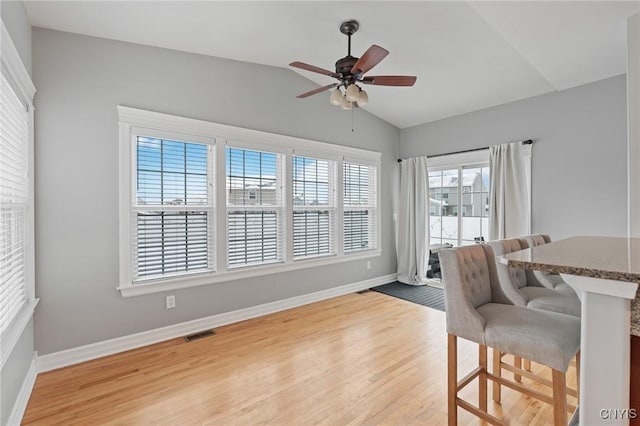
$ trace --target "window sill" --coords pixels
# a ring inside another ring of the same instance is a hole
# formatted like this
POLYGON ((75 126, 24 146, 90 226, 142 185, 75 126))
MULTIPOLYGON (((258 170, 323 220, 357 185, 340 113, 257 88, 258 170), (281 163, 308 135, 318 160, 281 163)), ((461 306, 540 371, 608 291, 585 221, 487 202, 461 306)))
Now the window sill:
POLYGON ((123 297, 130 297, 163 292, 230 281, 286 272, 314 267, 329 265, 380 256, 383 250, 370 250, 334 257, 326 257, 315 259, 310 259, 303 261, 297 261, 286 264, 274 264, 230 270, 230 271, 206 274, 201 274, 196 277, 182 277, 159 281, 133 285, 129 284, 118 287, 123 297))
POLYGON ((39 301, 39 299, 32 299, 34 300, 27 301, 13 321, 0 337, 0 371, 8 359, 22 334, 30 320, 32 319, 35 308, 39 301))

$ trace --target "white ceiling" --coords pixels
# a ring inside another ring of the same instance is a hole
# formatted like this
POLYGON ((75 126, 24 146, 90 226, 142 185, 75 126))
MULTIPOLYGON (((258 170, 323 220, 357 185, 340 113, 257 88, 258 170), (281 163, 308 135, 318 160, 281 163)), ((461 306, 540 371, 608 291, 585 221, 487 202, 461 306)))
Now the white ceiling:
MULTIPOLYGON (((377 87, 367 86, 370 103, 365 109, 390 123, 402 128, 578 85, 625 73, 626 63, 626 18, 640 11, 640 1, 538 2, 389 2, 368 1, 348 2, 260 2, 110 1, 26 1, 26 7, 31 23, 35 26, 287 68, 290 62, 297 60, 332 70, 336 60, 346 55, 346 37, 337 30, 341 21, 351 18, 359 19, 361 26, 352 41, 352 54, 357 57, 372 44, 378 44, 392 53, 368 75, 403 74, 419 76, 416 85, 410 88, 377 87)), ((329 77, 298 70, 293 70, 322 86, 334 81, 329 77)))

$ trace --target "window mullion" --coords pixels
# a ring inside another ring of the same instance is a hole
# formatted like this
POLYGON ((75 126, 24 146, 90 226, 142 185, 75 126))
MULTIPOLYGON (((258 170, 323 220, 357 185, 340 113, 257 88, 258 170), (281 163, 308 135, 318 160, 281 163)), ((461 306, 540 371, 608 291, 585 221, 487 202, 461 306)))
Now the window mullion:
POLYGON ((226 163, 227 159, 226 152, 226 143, 218 142, 215 146, 215 176, 214 183, 217 183, 218 190, 214 191, 216 211, 215 220, 216 258, 215 256, 216 267, 216 271, 224 273, 227 269, 227 254, 228 246, 227 242, 228 238, 228 218, 227 197, 230 183, 227 180, 226 163))
POLYGON ((217 169, 216 160, 216 147, 222 144, 216 141, 216 144, 207 148, 207 164, 208 168, 207 173, 207 191, 208 217, 207 230, 208 252, 208 263, 213 270, 218 271, 218 267, 216 259, 216 254, 218 250, 217 242, 215 237, 218 235, 217 224, 218 209, 216 209, 217 204, 215 200, 218 192, 215 183, 218 182, 217 178, 214 173, 217 169))
POLYGON ((335 192, 336 208, 336 230, 335 234, 336 238, 335 242, 336 246, 335 249, 338 256, 344 255, 344 176, 344 167, 343 169, 344 162, 343 157, 340 157, 337 162, 337 170, 334 174, 335 178, 335 184, 334 188, 335 192))
POLYGON ((290 187, 284 191, 285 202, 284 205, 284 257, 286 263, 289 263, 293 261, 294 240, 294 222, 293 218, 294 214, 293 199, 294 184, 293 183, 293 151, 291 150, 285 154, 285 165, 287 165, 284 172, 285 176, 284 183, 288 183, 290 187))

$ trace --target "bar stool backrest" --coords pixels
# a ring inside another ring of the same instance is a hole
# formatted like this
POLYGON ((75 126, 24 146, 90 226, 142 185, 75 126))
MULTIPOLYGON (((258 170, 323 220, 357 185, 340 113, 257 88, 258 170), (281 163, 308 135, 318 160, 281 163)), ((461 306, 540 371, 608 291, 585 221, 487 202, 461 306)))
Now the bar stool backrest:
MULTIPOLYGON (((528 285, 545 287, 553 289, 559 285, 564 283, 560 275, 551 273, 544 271, 530 270, 532 271, 527 271, 527 278, 530 284, 528 285)), ((551 242, 549 235, 545 234, 534 234, 519 239, 523 249, 526 248, 531 248, 547 244, 551 242)))
MULTIPOLYGON (((503 279, 502 274, 508 274, 508 278, 516 288, 521 288, 528 285, 526 273, 524 269, 516 268, 505 266, 504 268, 498 267, 497 270, 499 279, 503 279)), ((495 256, 500 256, 522 250, 525 248, 518 239, 507 239, 489 243, 494 251, 495 256)))
POLYGON ((484 335, 485 321, 475 309, 488 303, 501 303, 510 304, 499 285, 497 275, 493 251, 488 245, 478 244, 442 251, 440 255, 440 259, 445 297, 445 305, 448 333, 456 335, 472 341, 484 344, 484 335))

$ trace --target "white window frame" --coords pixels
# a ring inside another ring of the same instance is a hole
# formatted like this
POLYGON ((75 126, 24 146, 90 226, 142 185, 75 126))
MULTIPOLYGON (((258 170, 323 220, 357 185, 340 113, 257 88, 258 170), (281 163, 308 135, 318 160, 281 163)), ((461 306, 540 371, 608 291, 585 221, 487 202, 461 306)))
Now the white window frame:
MULTIPOLYGON (((225 203, 226 227, 224 232, 228 232, 228 225, 229 212, 234 211, 256 212, 265 211, 275 211, 277 216, 276 220, 278 229, 277 236, 280 240, 276 242, 277 248, 277 258, 269 261, 244 264, 229 265, 229 253, 225 250, 224 257, 228 270, 237 270, 241 268, 248 268, 266 265, 281 264, 285 262, 285 245, 286 233, 284 229, 286 225, 285 191, 287 187, 287 182, 285 182, 286 158, 286 154, 278 150, 274 150, 264 146, 259 149, 255 144, 236 141, 227 141, 227 148, 272 154, 276 155, 276 183, 280 185, 276 192, 276 203, 272 205, 249 205, 231 204, 227 196, 225 203)), ((226 187, 226 167, 225 170, 225 194, 229 194, 226 187)))
POLYGON ((25 237, 25 266, 26 302, 0 337, 0 370, 9 357, 23 332, 33 316, 35 308, 39 300, 35 297, 34 234, 34 112, 33 100, 36 90, 3 21, 0 21, 0 40, 0 70, 18 96, 24 103, 28 116, 27 176, 28 180, 28 194, 25 226, 26 230, 25 237))
POLYGON ((376 248, 344 254, 342 250, 343 245, 341 220, 337 220, 335 245, 336 255, 298 261, 293 261, 293 223, 292 167, 293 155, 335 160, 338 171, 336 181, 337 198, 336 207, 336 217, 342 217, 342 163, 346 160, 362 164, 370 164, 376 166, 377 194, 377 206, 380 207, 380 193, 381 153, 377 152, 254 130, 122 106, 118 106, 119 126, 119 217, 119 254, 120 262, 119 289, 123 297, 128 297, 180 289, 313 267, 380 256, 382 252, 380 248, 381 222, 379 213, 376 218, 376 248), (131 195, 133 174, 132 151, 132 131, 137 128, 150 129, 182 135, 178 140, 189 141, 187 134, 197 138, 208 138, 215 141, 215 175, 213 179, 218 184, 215 193, 215 271, 188 276, 184 275, 147 282, 132 283, 132 252, 131 195), (284 155, 284 188, 283 263, 227 268, 227 223, 226 206, 226 191, 219 185, 226 182, 226 146, 277 153, 284 155))
MULTIPOLYGON (((136 257, 136 250, 134 242, 137 213, 145 211, 179 211, 196 210, 207 211, 209 223, 214 227, 216 222, 214 173, 215 151, 215 139, 211 138, 166 131, 135 126, 131 126, 128 130, 131 137, 131 162, 130 203, 131 207, 130 214, 131 243, 129 263, 136 257), (207 204, 201 205, 159 205, 155 204, 141 205, 136 202, 136 187, 137 175, 136 171, 137 151, 137 137, 144 137, 181 142, 207 145, 207 185, 208 189, 207 204)), ((215 231, 208 236, 208 269, 189 272, 170 273, 160 277, 156 276, 134 277, 133 272, 136 266, 130 263, 130 267, 132 275, 132 282, 137 283, 160 281, 170 279, 172 275, 179 277, 188 275, 207 274, 215 271, 215 238, 210 238, 215 235, 215 231)))
MULTIPOLYGON (((367 249, 354 250, 347 252, 349 255, 369 250, 375 250, 379 247, 380 227, 379 211, 380 207, 380 178, 379 180, 380 174, 379 165, 369 162, 360 160, 360 159, 347 157, 343 159, 344 161, 340 164, 341 176, 343 176, 344 162, 356 165, 371 167, 375 167, 374 186, 374 196, 375 204, 371 203, 371 202, 367 205, 346 206, 341 203, 342 208, 340 220, 344 228, 344 212, 347 211, 374 210, 375 214, 375 232, 374 240, 375 244, 371 247, 367 249)), ((341 229, 341 235, 342 241, 340 241, 342 251, 344 252, 344 229, 341 229)), ((341 181, 341 191, 344 191, 344 182, 341 181)), ((369 197, 369 202, 373 198, 369 197)))
MULTIPOLYGON (((291 163, 293 169, 293 158, 296 157, 329 162, 328 176, 329 194, 329 201, 328 205, 319 205, 317 206, 303 205, 294 206, 292 201, 292 209, 291 213, 292 217, 297 212, 320 210, 325 210, 329 211, 329 229, 334 233, 330 235, 329 252, 325 253, 305 256, 294 257, 293 252, 293 247, 291 247, 293 261, 300 262, 327 257, 332 257, 338 255, 338 249, 337 245, 339 228, 338 223, 342 219, 337 216, 338 204, 337 182, 339 173, 338 168, 338 164, 342 160, 335 157, 330 158, 326 156, 319 155, 312 153, 306 153, 298 149, 292 156, 291 163)), ((291 184, 293 192, 293 178, 292 176, 291 184)), ((293 236, 293 226, 291 233, 293 236)))

